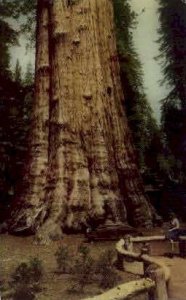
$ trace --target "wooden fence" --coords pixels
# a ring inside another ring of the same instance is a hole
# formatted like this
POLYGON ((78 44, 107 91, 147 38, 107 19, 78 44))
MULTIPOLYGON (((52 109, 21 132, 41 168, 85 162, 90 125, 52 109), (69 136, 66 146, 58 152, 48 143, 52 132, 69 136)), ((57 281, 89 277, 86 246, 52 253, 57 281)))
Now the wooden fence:
MULTIPOLYGON (((168 292, 167 294, 168 287, 168 283, 170 279, 170 271, 168 267, 160 260, 152 257, 146 254, 142 254, 125 250, 124 247, 124 241, 122 238, 116 245, 117 257, 118 255, 117 264, 119 268, 123 268, 123 263, 126 258, 135 261, 142 262, 144 265, 144 278, 134 281, 120 285, 100 295, 84 299, 87 300, 125 300, 144 292, 148 292, 149 300, 168 300, 168 292)), ((157 237, 141 237, 132 239, 133 242, 143 242, 155 240, 163 240, 166 238, 163 236, 159 236, 157 237)))

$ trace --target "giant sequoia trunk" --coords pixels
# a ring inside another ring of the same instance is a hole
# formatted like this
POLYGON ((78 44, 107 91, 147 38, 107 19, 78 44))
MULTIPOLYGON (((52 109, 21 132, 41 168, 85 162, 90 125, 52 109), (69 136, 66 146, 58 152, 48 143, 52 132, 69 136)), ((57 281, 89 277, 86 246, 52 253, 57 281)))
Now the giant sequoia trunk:
POLYGON ((143 187, 135 161, 135 156, 126 119, 121 102, 123 96, 120 81, 114 30, 113 9, 111 0, 78 0, 74 1, 60 0, 47 1, 39 0, 37 16, 38 20, 37 33, 36 76, 36 86, 32 136, 30 148, 30 157, 26 174, 23 180, 24 192, 14 204, 14 210, 12 214, 11 226, 13 230, 21 226, 30 228, 41 237, 46 236, 52 237, 56 235, 60 236, 63 229, 80 230, 91 221, 101 222, 110 214, 115 222, 129 222, 135 225, 146 225, 151 223, 151 212, 145 198, 143 187))

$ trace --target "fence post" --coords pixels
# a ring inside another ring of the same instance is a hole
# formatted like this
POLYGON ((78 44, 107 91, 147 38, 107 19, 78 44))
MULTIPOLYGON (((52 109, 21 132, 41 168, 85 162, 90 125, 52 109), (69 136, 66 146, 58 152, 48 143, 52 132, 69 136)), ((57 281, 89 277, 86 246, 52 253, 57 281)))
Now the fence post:
POLYGON ((180 257, 185 258, 186 256, 186 237, 184 236, 180 236, 179 241, 179 251, 180 257))
POLYGON ((167 289, 166 285, 165 276, 163 269, 159 268, 154 270, 149 271, 149 272, 148 276, 154 281, 156 285, 152 292, 149 293, 149 300, 168 300, 167 289))

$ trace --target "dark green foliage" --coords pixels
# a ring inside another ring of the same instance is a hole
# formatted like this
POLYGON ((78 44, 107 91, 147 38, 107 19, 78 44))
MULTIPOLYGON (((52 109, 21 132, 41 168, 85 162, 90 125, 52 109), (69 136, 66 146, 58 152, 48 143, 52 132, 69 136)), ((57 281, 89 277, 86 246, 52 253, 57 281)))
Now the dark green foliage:
POLYGON ((73 273, 75 275, 74 277, 74 281, 75 283, 72 288, 75 292, 77 290, 83 292, 84 289, 86 285, 90 284, 93 280, 95 272, 95 263, 93 259, 90 255, 90 249, 82 244, 81 244, 79 248, 78 249, 77 257, 75 261, 73 273))
POLYGON ((17 36, 16 38, 17 33, 9 24, 6 20, 3 19, 2 14, 0 9, 0 89, 6 79, 7 80, 10 79, 11 75, 11 73, 9 69, 10 60, 9 47, 16 44, 17 42, 17 36))
POLYGON ((115 0, 114 3, 115 18, 117 38, 117 44, 119 55, 122 85, 124 92, 125 100, 123 104, 125 107, 129 122, 129 123, 137 150, 139 163, 141 168, 148 167, 147 162, 145 160, 146 152, 148 151, 155 136, 159 135, 159 130, 155 120, 152 115, 152 111, 145 94, 143 84, 143 76, 142 67, 138 55, 134 46, 132 31, 136 25, 137 16, 131 9, 129 0, 115 0))
POLYGON ((25 15, 31 13, 32 13, 32 11, 36 6, 36 0, 29 1, 25 0, 18 0, 20 1, 14 0, 1 0, 0 3, 0 11, 2 16, 7 18, 8 17, 12 17, 16 19, 17 18, 21 15, 25 15))
POLYGON ((17 63, 14 75, 10 70, 10 59, 9 48, 18 43, 19 34, 24 28, 24 23, 30 28, 28 32, 35 32, 28 26, 32 26, 34 19, 36 5, 36 1, 18 0, 0 0, 0 200, 0 222, 7 218, 8 206, 11 202, 12 197, 14 197, 20 181, 23 175, 23 166, 27 155, 28 143, 28 135, 31 123, 32 108, 33 100, 33 87, 31 84, 31 70, 27 70, 24 87, 22 85, 20 64, 17 63), (20 24, 22 24, 20 30, 15 29, 14 23, 17 18, 20 18, 20 24))
POLYGON ((159 10, 160 25, 159 32, 160 37, 158 41, 160 45, 160 56, 157 58, 161 61, 164 78, 162 85, 168 85, 170 90, 166 98, 162 100, 162 127, 165 133, 165 143, 171 156, 174 156, 174 165, 182 164, 181 170, 185 173, 186 167, 186 130, 185 132, 186 124, 186 51, 186 2, 179 0, 159 0, 160 5, 159 10))
POLYGON ((32 40, 36 39, 34 37, 35 33, 36 9, 37 1, 35 0, 30 1, 26 0, 18 0, 20 1, 14 0, 4 0, 0 2, 0 11, 1 16, 5 18, 9 17, 11 18, 18 19, 22 16, 21 21, 20 31, 24 33, 27 33, 30 39, 32 40))
POLYGON ((23 284, 21 284, 16 287, 14 292, 12 296, 13 298, 11 299, 16 300, 32 300, 36 299, 35 293, 31 290, 33 289, 28 288, 28 286, 23 284))
POLYGON ((114 267, 115 256, 115 252, 111 250, 104 251, 96 262, 91 256, 90 253, 90 249, 82 244, 79 248, 76 261, 75 260, 74 270, 75 278, 74 276, 75 286, 73 290, 83 291, 86 285, 93 283, 97 283, 100 288, 104 289, 108 289, 114 287, 119 281, 121 279, 114 267))
POLYGON ((70 272, 70 266, 71 268, 70 259, 71 258, 70 253, 68 248, 65 244, 64 246, 59 247, 55 254, 58 270, 59 271, 63 273, 67 273, 70 272))
POLYGON ((33 67, 31 63, 28 63, 27 65, 26 72, 24 77, 23 84, 25 86, 32 86, 34 83, 34 71, 33 67))
POLYGON ((7 79, 3 83, 0 93, 0 199, 1 197, 0 206, 0 222, 7 219, 8 207, 12 199, 17 194, 19 194, 19 182, 20 184, 20 188, 24 188, 21 184, 22 178, 24 172, 23 167, 27 159, 27 155, 29 146, 29 133, 31 125, 31 121, 33 102, 33 94, 32 87, 22 87, 17 83, 7 79))
POLYGON ((35 283, 41 282, 39 281, 42 279, 43 275, 43 270, 42 261, 35 257, 36 258, 32 258, 29 263, 30 263, 30 272, 31 274, 30 273, 31 278, 35 281, 35 283))
POLYGON ((181 109, 171 104, 167 103, 166 105, 164 104, 162 108, 162 126, 165 134, 164 141, 165 139, 166 154, 166 158, 170 163, 170 172, 174 178, 176 178, 181 182, 185 181, 184 175, 186 168, 186 143, 185 145, 186 137, 186 130, 185 132, 186 124, 186 109, 181 109))
POLYGON ((14 300, 23 300, 27 299, 30 300, 35 299, 36 295, 36 293, 40 291, 40 282, 43 276, 43 271, 42 262, 37 258, 33 258, 27 263, 21 263, 16 269, 11 278, 10 287, 13 288, 13 295, 12 295, 14 300))
POLYGON ((14 75, 14 81, 21 85, 22 81, 22 70, 21 66, 19 62, 19 60, 17 60, 16 63, 14 75))
MULTIPOLYGON (((9 68, 10 60, 9 47, 13 45, 18 44, 18 37, 20 32, 28 33, 32 41, 35 34, 35 29, 34 31, 35 26, 36 12, 36 0, 31 1, 23 0, 1 0, 0 3, 0 88, 4 81, 11 78, 11 73, 9 68), (21 17, 20 22, 20 29, 15 30, 14 21, 12 20, 16 20, 21 17)), ((17 78, 14 80, 18 82, 17 78)))
POLYGON ((11 284, 14 286, 20 283, 29 284, 35 284, 39 283, 42 278, 43 274, 43 270, 42 263, 38 258, 33 258, 27 263, 22 263, 17 267, 15 271, 12 275, 12 279, 11 284))
POLYGON ((0 82, 7 79, 7 77, 10 78, 11 72, 10 74, 9 66, 10 60, 9 47, 18 43, 18 36, 20 32, 25 32, 32 36, 35 34, 34 29, 35 25, 36 7, 36 0, 31 1, 23 0, 1 0, 0 3, 0 82), (17 19, 22 16, 20 23, 20 30, 15 30, 14 27, 15 27, 9 20, 13 21, 13 19, 17 19))
POLYGON ((113 265, 115 257, 115 252, 111 250, 107 250, 102 253, 101 254, 98 261, 96 263, 96 273, 98 277, 97 280, 101 288, 106 289, 114 287, 119 281, 121 279, 117 272, 117 271, 114 270, 114 266, 113 265))
POLYGON ((186 106, 186 37, 186 3, 180 0, 159 0, 160 4, 159 12, 160 22, 160 27, 159 31, 160 37, 158 41, 160 44, 160 57, 158 57, 162 59, 162 67, 164 75, 164 80, 161 84, 168 84, 171 89, 169 93, 163 102, 166 103, 167 101, 174 104, 184 107, 186 106))
POLYGON ((19 283, 21 283, 25 284, 30 283, 30 281, 31 277, 29 273, 30 269, 30 268, 27 263, 21 263, 16 269, 12 276, 12 282, 11 282, 13 286, 14 286, 19 283))
POLYGON ((78 248, 78 252, 83 259, 83 260, 87 260, 86 259, 90 253, 90 248, 86 246, 82 243, 78 248))
POLYGON ((75 276, 76 288, 81 291, 83 291, 85 286, 89 284, 93 281, 94 271, 94 261, 91 256, 87 256, 85 261, 82 258, 77 260, 75 266, 75 273, 74 271, 75 276))

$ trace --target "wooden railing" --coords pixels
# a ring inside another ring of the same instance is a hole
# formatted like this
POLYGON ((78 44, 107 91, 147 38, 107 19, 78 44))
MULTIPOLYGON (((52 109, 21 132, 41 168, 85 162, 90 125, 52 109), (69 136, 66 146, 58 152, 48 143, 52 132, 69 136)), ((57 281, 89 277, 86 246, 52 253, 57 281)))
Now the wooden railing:
MULTIPOLYGON (((157 258, 152 257, 148 255, 144 254, 141 255, 140 253, 132 252, 125 250, 123 246, 124 246, 124 241, 121 239, 116 245, 116 249, 119 257, 122 257, 123 261, 126 257, 128 258, 132 258, 133 260, 140 261, 146 264, 146 266, 150 266, 151 264, 156 265, 157 268, 161 268, 163 270, 165 277, 165 281, 168 282, 170 278, 171 272, 170 274, 170 270, 165 264, 165 263, 157 258)), ((147 240, 150 241, 150 239, 147 240)), ((154 238, 153 239, 154 241, 154 238)), ((140 241, 141 243, 141 240, 140 241)))
MULTIPOLYGON (((149 290, 149 299, 155 300, 166 300, 168 299, 168 295, 167 290, 169 280, 171 275, 170 270, 165 264, 165 263, 157 258, 152 257, 146 254, 142 254, 125 250, 123 246, 124 246, 124 240, 120 240, 116 245, 116 249, 118 254, 118 264, 121 265, 125 259, 126 258, 130 258, 134 260, 134 261, 138 261, 143 262, 144 266, 144 275, 146 279, 151 279, 154 283, 155 284, 154 288, 155 289, 149 290), (154 266, 154 268, 149 268, 150 266, 154 266)), ((147 237, 141 238, 134 240, 133 238, 133 242, 140 242, 159 240, 163 240, 163 237, 159 238, 151 237, 147 237)))
POLYGON ((95 296, 90 298, 86 298, 85 300, 119 300, 128 299, 137 294, 148 291, 154 287, 155 287, 155 284, 153 280, 146 278, 148 279, 142 279, 134 281, 120 285, 100 295, 95 296))
MULTIPOLYGON (((124 262, 126 258, 130 258, 134 261, 138 261, 143 262, 144 266, 144 278, 134 281, 129 282, 118 286, 100 295, 84 299, 87 300, 125 300, 144 292, 148 292, 149 300, 168 300, 168 295, 167 291, 168 283, 170 279, 170 270, 164 263, 164 262, 156 258, 154 258, 146 254, 142 254, 125 250, 123 246, 124 246, 124 240, 121 239, 116 245, 116 249, 118 257, 117 263, 118 267, 122 267, 124 262), (151 269, 150 266, 155 266, 151 269)), ((163 236, 157 237, 141 237, 132 239, 133 242, 142 242, 158 240, 163 240, 166 238, 163 236)))

